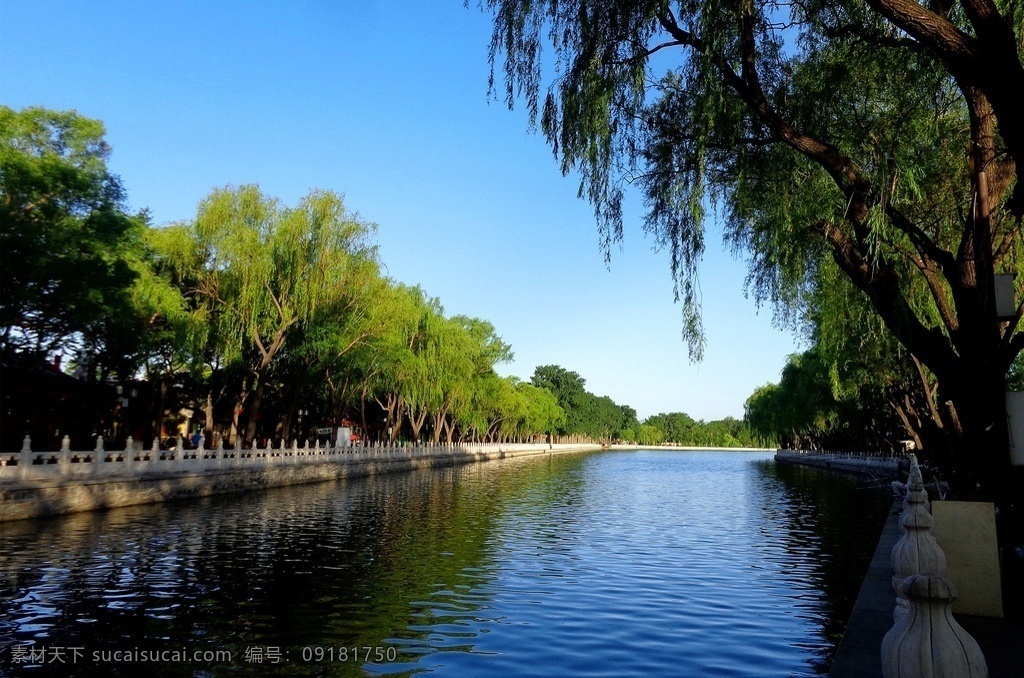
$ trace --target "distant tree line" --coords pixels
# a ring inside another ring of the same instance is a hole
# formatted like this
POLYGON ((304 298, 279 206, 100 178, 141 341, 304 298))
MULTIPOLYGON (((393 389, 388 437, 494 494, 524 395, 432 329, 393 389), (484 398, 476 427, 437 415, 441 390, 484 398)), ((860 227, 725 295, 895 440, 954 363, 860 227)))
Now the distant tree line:
POLYGON ((597 396, 585 389, 586 381, 579 374, 556 365, 536 367, 531 382, 552 392, 566 415, 564 422, 556 429, 560 436, 583 436, 593 439, 613 440, 644 445, 657 445, 668 444, 697 447, 757 447, 767 445, 771 438, 757 435, 746 422, 729 417, 715 421, 695 420, 685 413, 658 414, 647 418, 642 423, 638 420, 636 411, 630 406, 617 404, 606 396, 597 396))

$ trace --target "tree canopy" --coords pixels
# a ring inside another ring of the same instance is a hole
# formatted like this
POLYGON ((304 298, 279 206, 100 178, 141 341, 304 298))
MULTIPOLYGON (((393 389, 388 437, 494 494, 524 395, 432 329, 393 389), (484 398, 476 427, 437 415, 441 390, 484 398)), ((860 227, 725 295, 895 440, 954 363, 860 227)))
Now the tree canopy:
POLYGON ((558 404, 565 413, 565 419, 558 430, 561 435, 587 436, 594 439, 605 439, 620 438, 623 431, 632 431, 637 426, 636 413, 631 407, 617 404, 608 396, 597 396, 585 389, 586 381, 579 374, 556 365, 544 365, 536 368, 531 379, 532 385, 550 391, 557 400, 558 404))
POLYGON ((69 344, 98 346, 104 342, 104 320, 123 314, 127 307, 129 290, 138 272, 131 262, 139 246, 147 216, 128 214, 120 180, 106 169, 109 152, 102 124, 73 112, 58 112, 36 107, 16 111, 0 105, 0 285, 4 291, 0 301, 0 349, 9 356, 14 352, 44 357, 69 344))
POLYGON ((692 356, 699 357, 703 348, 696 275, 705 240, 706 209, 711 205, 721 214, 728 239, 750 258, 750 286, 759 299, 772 300, 783 314, 800 314, 823 268, 840 272, 883 323, 892 337, 933 375, 947 406, 939 412, 964 488, 980 482, 986 494, 998 493, 1009 461, 1005 431, 1004 376, 1024 344, 1024 334, 1017 331, 1021 305, 1004 318, 996 315, 995 275, 1018 268, 1024 196, 1024 102, 1012 92, 1024 91, 1022 57, 1024 14, 1019 3, 978 0, 923 5, 909 0, 798 3, 626 1, 543 1, 490 0, 480 3, 495 17, 490 53, 493 70, 504 75, 504 95, 510 106, 522 98, 566 171, 580 174, 582 194, 595 206, 601 240, 606 246, 622 236, 625 186, 637 186, 646 205, 645 227, 669 252, 692 356))

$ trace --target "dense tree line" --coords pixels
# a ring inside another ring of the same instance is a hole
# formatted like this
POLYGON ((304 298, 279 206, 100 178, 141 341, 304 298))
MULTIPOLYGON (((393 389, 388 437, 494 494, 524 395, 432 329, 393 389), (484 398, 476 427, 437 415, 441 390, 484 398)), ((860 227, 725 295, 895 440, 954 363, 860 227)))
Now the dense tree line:
POLYGON ((636 430, 636 442, 643 445, 668 444, 691 447, 763 447, 770 443, 770 438, 758 436, 745 421, 729 417, 712 421, 696 420, 684 413, 661 413, 647 418, 636 430))
POLYGON ((495 373, 495 366, 512 358, 512 352, 487 320, 446 314, 438 298, 383 276, 373 240, 375 226, 351 213, 337 193, 313 190, 295 206, 285 206, 253 185, 216 189, 201 202, 193 220, 160 228, 149 225, 147 213, 129 214, 120 181, 105 167, 109 152, 101 123, 75 114, 30 108, 19 111, 0 107, 0 220, 2 288, 0 350, 4 372, 4 447, 13 448, 28 431, 39 445, 54 446, 66 433, 80 449, 97 433, 119 439, 174 435, 182 420, 224 442, 305 438, 318 428, 349 421, 374 439, 524 441, 556 431, 566 416, 549 390, 495 373))
POLYGON ((533 385, 551 392, 565 413, 565 418, 556 431, 562 436, 573 436, 607 440, 619 439, 623 430, 628 429, 636 423, 636 411, 627 405, 618 405, 608 396, 597 396, 585 389, 585 379, 577 373, 555 365, 537 366, 531 380, 533 385))
POLYGON ((695 447, 761 447, 773 440, 773 436, 758 435, 745 421, 729 417, 711 422, 696 420, 684 413, 658 414, 639 421, 635 410, 627 405, 619 405, 606 396, 598 396, 585 389, 586 380, 577 373, 556 365, 538 366, 531 380, 533 384, 553 393, 566 416, 555 432, 561 437, 583 437, 595 440, 619 441, 647 446, 666 444, 695 447))
POLYGON ((446 315, 441 302, 420 289, 384 277, 373 240, 375 227, 350 212, 338 194, 315 190, 290 207, 252 185, 213 189, 188 222, 153 228, 146 213, 128 214, 121 181, 105 168, 109 152, 101 123, 70 112, 0 108, 0 215, 2 219, 2 331, 4 448, 15 449, 28 431, 38 447, 56 447, 64 434, 80 449, 101 434, 117 445, 129 435, 144 440, 173 437, 183 423, 227 444, 312 437, 316 429, 348 422, 373 440, 501 441, 543 438, 705 446, 750 445, 754 439, 739 421, 699 422, 682 413, 652 417, 641 424, 633 408, 587 391, 582 376, 554 364, 537 367, 529 383, 498 375, 494 367, 511 359, 512 351, 485 319, 446 315))

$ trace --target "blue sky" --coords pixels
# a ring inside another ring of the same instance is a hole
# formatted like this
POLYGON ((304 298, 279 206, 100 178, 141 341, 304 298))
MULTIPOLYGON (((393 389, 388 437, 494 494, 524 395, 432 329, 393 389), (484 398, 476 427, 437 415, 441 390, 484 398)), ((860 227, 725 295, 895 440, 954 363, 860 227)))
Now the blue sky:
POLYGON ((489 17, 459 1, 304 0, 289 2, 98 0, 0 0, 0 103, 16 108, 32 105, 74 110, 104 122, 113 152, 109 167, 122 177, 132 208, 149 208, 155 225, 189 219, 212 188, 254 182, 287 204, 294 204, 313 187, 343 192, 349 209, 378 224, 380 254, 390 276, 440 298, 447 312, 486 318, 513 348, 517 359, 498 371, 528 379, 537 365, 554 363, 582 374, 589 390, 635 408, 641 416, 682 410, 697 418, 742 417, 744 400, 758 385, 777 380, 786 355, 798 349, 791 332, 772 327, 770 307, 758 309, 742 293, 746 266, 726 251, 713 225, 700 275, 707 343, 704 362, 692 365, 681 339, 680 307, 674 305, 667 253, 655 253, 640 227, 640 196, 631 196, 624 243, 605 267, 590 204, 577 198, 578 180, 563 176, 541 136, 529 132, 525 111, 487 100, 489 17))

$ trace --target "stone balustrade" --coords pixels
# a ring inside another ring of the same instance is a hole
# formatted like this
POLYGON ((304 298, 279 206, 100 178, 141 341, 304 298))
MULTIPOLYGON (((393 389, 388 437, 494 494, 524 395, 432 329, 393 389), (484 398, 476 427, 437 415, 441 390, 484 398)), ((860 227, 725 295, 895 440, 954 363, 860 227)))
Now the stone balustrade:
POLYGON ((195 449, 185 449, 180 438, 174 448, 162 449, 156 441, 147 450, 129 438, 124 450, 106 450, 102 437, 98 437, 94 450, 71 450, 66 436, 60 451, 40 452, 31 450, 31 441, 26 435, 21 452, 0 453, 0 482, 8 482, 71 479, 83 480, 125 476, 129 477, 272 468, 312 464, 452 457, 491 454, 551 451, 566 449, 579 449, 581 445, 536 443, 465 443, 433 445, 395 444, 360 444, 341 446, 322 446, 317 442, 313 444, 281 441, 275 446, 243 448, 239 446, 225 449, 219 444, 213 448, 204 448, 202 443, 195 449))
POLYGON ((912 456, 900 524, 904 533, 892 551, 893 585, 897 594, 893 626, 883 639, 881 648, 883 676, 887 678, 983 678, 988 675, 985 659, 977 643, 954 619, 951 607, 957 596, 956 590, 946 577, 946 558, 931 532, 933 521, 920 469, 916 458, 912 456))
POLYGON ((903 456, 881 456, 876 453, 842 452, 829 452, 798 450, 778 450, 775 456, 776 460, 788 463, 862 474, 893 476, 898 472, 899 464, 903 456))

